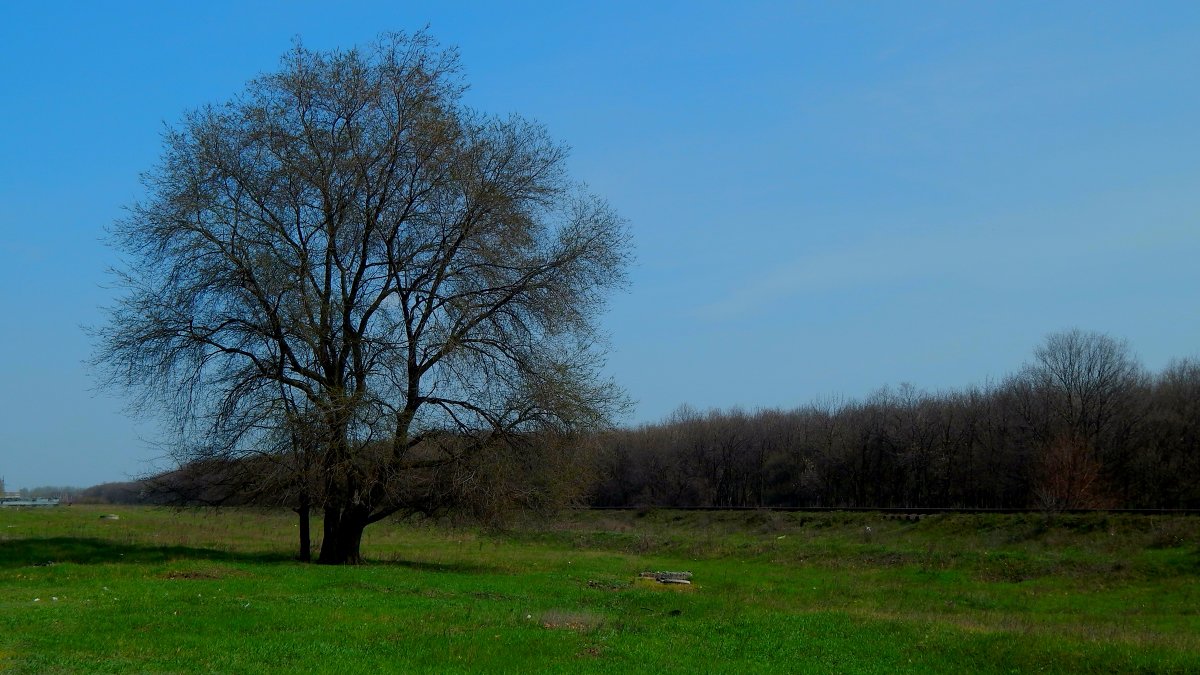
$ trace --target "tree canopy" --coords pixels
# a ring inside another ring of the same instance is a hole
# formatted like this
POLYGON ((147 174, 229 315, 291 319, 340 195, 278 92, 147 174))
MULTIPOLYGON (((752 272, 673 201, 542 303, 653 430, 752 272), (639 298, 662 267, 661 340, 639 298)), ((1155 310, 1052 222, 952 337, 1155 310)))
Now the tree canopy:
POLYGON ((276 466, 274 478, 324 510, 323 563, 357 562, 363 527, 411 506, 415 497, 410 472, 453 465, 494 448, 527 442, 538 433, 572 434, 605 426, 625 402, 623 392, 599 373, 604 345, 596 323, 609 293, 622 285, 631 250, 626 225, 606 202, 568 178, 565 149, 541 125, 517 116, 499 118, 473 111, 462 103, 463 82, 457 54, 420 34, 386 34, 366 49, 317 53, 298 44, 284 56, 278 72, 260 76, 229 102, 196 109, 165 134, 162 161, 143 178, 148 193, 110 232, 126 263, 116 276, 124 293, 101 330, 96 358, 109 381, 135 390, 138 404, 168 410, 178 432, 174 446, 180 462, 255 459, 244 466, 276 466))

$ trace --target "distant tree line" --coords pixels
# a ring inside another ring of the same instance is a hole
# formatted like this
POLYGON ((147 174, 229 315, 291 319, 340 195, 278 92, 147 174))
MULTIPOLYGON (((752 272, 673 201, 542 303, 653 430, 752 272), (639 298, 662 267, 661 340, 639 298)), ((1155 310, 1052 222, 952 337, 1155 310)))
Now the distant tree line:
MULTIPOLYGON (((20 489, 14 492, 24 499, 60 499, 63 503, 100 504, 157 504, 152 494, 147 493, 145 483, 139 480, 130 481, 105 483, 86 487, 59 485, 47 485, 20 489)), ((4 491, 0 483, 0 494, 4 491)))
MULTIPOLYGON (((406 505, 396 516, 419 514, 434 517, 450 517, 495 525, 514 512, 552 513, 567 506, 583 504, 583 498, 597 481, 596 437, 544 433, 513 437, 483 453, 474 453, 453 464, 435 463, 406 473, 403 480, 395 480, 396 499, 406 505)), ((322 507, 327 497, 318 481, 297 484, 294 453, 264 452, 252 458, 198 460, 134 481, 106 483, 86 488, 40 488, 46 497, 71 493, 73 503, 151 505, 174 507, 260 506, 296 509, 301 489, 312 507, 322 507)), ((465 448, 472 440, 465 437, 440 438, 438 449, 457 444, 465 448)), ((426 451, 418 446, 413 456, 423 457, 426 451)), ((387 443, 380 443, 376 452, 387 452, 387 443)))
POLYGON ((1050 335, 1022 369, 1001 381, 947 392, 925 392, 908 385, 882 389, 863 401, 827 400, 789 411, 698 411, 683 406, 662 423, 611 432, 601 442, 600 476, 591 502, 598 506, 759 506, 1036 508, 1200 508, 1200 360, 1179 360, 1154 375, 1145 370, 1125 342, 1097 333, 1074 330, 1050 335))
MULTIPOLYGON (((794 410, 732 410, 700 412, 684 405, 662 422, 582 437, 531 436, 467 462, 410 472, 396 488, 407 513, 462 514, 490 522, 515 509, 552 510, 566 505, 750 507, 763 506, 1006 508, 1200 508, 1200 360, 1176 360, 1158 373, 1147 372, 1125 342, 1100 333, 1074 330, 1050 335, 1017 372, 997 382, 950 391, 926 392, 906 384, 882 388, 864 400, 822 400, 794 410)), ((295 454, 266 452, 257 458, 192 464, 140 481, 79 488, 41 488, 27 493, 54 497, 69 491, 77 502, 111 503, 295 506, 295 454)), ((325 500, 315 480, 307 492, 315 507, 325 500)))
MULTIPOLYGON (((22 488, 16 491, 22 499, 35 499, 54 498, 69 499, 74 495, 84 490, 83 488, 68 486, 39 486, 32 488, 22 488)), ((3 484, 0 482, 0 492, 3 492, 3 484)))

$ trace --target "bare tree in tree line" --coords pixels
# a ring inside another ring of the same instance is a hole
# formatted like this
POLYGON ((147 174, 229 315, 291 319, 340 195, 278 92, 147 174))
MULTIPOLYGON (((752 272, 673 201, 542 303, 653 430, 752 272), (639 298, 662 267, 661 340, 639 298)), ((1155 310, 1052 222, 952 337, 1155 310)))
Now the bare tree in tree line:
POLYGON ((1035 483, 1033 487, 1038 506, 1049 511, 1057 511, 1073 509, 1100 508, 1111 506, 1102 491, 1101 480, 1101 467, 1091 449, 1070 438, 1064 438, 1043 448, 1037 462, 1035 483))
POLYGON ((1143 376, 1141 367, 1126 342, 1101 333, 1073 329, 1048 335, 1043 344, 1034 351, 1035 362, 1027 367, 1028 376, 1034 385, 1054 394, 1049 403, 1052 416, 1062 427, 1062 432, 1085 444, 1094 444, 1112 421, 1120 405, 1143 376))
POLYGON ((1141 390, 1148 386, 1142 367, 1127 343, 1102 333, 1074 329, 1050 334, 1034 353, 1034 362, 1026 366, 1025 376, 1044 409, 1039 452, 1048 458, 1039 465, 1060 471, 1068 467, 1078 467, 1081 472, 1103 471, 1111 484, 1119 484, 1123 493, 1129 493, 1132 424, 1138 423, 1145 414, 1141 390), (1073 457, 1082 454, 1088 459, 1073 457))
POLYGON ((609 291, 622 284, 630 249, 626 226, 607 204, 570 181, 565 171, 566 150, 538 125, 518 117, 491 118, 465 108, 457 54, 422 34, 384 34, 370 49, 321 53, 297 46, 283 58, 281 71, 260 77, 226 105, 198 109, 165 135, 162 162, 143 179, 149 193, 111 233, 127 263, 117 278, 125 293, 98 334, 97 362, 108 382, 133 388, 140 406, 166 406, 176 423, 179 462, 261 459, 287 469, 284 480, 323 511, 320 563, 358 563, 363 528, 407 508, 411 499, 405 479, 412 471, 449 466, 539 431, 578 432, 604 427, 625 403, 623 392, 597 372, 604 351, 594 323, 609 291))

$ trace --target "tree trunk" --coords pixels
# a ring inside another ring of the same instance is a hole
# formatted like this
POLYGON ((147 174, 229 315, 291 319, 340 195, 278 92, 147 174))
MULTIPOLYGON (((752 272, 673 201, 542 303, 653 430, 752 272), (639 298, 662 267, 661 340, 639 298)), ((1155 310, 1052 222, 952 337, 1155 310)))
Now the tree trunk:
POLYGON ((324 536, 318 560, 318 564, 343 565, 353 565, 362 563, 360 550, 362 533, 367 523, 367 513, 357 508, 341 509, 328 505, 324 510, 324 536))
POLYGON ((311 544, 310 521, 310 502, 308 494, 306 493, 300 496, 299 506, 296 510, 299 517, 299 549, 298 560, 302 562, 311 562, 311 544))

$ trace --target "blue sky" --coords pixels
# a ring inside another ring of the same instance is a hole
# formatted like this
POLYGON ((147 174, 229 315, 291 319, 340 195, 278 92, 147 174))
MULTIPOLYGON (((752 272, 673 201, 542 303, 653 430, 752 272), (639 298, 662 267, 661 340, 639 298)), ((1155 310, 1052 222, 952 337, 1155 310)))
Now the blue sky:
POLYGON ((102 242, 104 228, 141 194, 137 176, 158 159, 161 131, 192 107, 226 100, 257 74, 273 69, 295 35, 319 50, 365 43, 381 31, 421 29, 462 51, 473 106, 494 113, 516 112, 538 120, 573 148, 571 170, 629 219, 638 255, 629 291, 613 298, 604 326, 612 340, 608 371, 639 403, 627 424, 659 419, 677 407, 794 407, 827 395, 860 397, 889 382, 939 390, 997 379, 1018 367, 1047 333, 1075 326, 1127 338, 1149 369, 1200 351, 1200 12, 1200 3, 881 3, 513 2, 505 3, 207 2, 199 3, 4 3, 0 8, 0 471, 11 487, 117 481, 146 470, 155 456, 153 420, 130 420, 119 397, 97 392, 84 364, 92 347, 80 326, 98 323, 111 296, 104 270, 116 260, 102 242))

